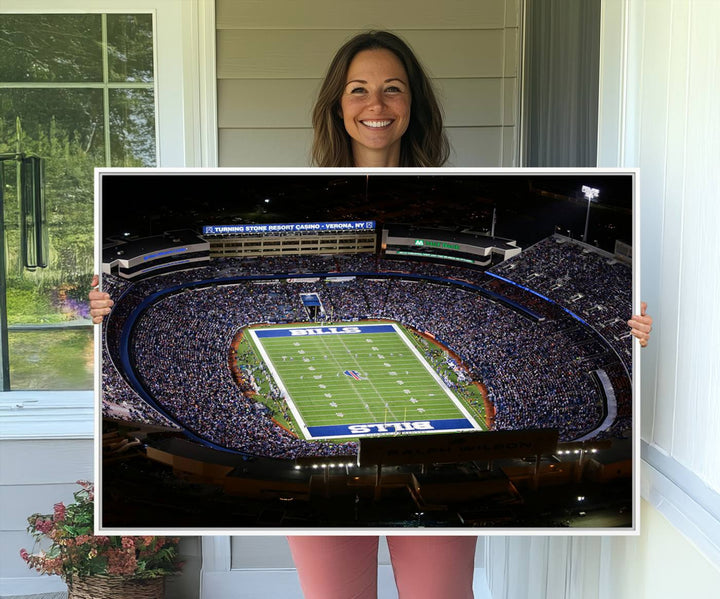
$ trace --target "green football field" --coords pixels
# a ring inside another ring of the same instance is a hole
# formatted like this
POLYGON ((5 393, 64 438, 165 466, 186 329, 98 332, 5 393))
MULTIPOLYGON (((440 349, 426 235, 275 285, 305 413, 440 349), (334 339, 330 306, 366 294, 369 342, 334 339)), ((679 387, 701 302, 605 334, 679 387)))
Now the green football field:
POLYGON ((443 432, 481 429, 476 421, 422 355, 399 325, 392 323, 344 323, 332 326, 257 327, 249 330, 250 336, 283 394, 305 437, 309 439, 326 439, 415 432, 443 432))

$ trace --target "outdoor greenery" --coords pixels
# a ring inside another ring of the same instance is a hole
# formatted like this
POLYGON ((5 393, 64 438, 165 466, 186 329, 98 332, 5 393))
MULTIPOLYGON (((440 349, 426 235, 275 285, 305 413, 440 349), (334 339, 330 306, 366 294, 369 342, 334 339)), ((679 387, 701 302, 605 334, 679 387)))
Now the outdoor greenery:
MULTIPOLYGON (((100 166, 155 166, 155 135, 153 73, 153 36, 151 15, 92 14, 12 15, 0 15, 0 48, 4 59, 0 65, 0 154, 7 158, 1 163, 4 225, 3 238, 6 255, 8 325, 60 324, 88 318, 87 295, 94 267, 94 168, 100 166), (47 229, 49 238, 49 263, 47 269, 27 270, 22 263, 19 201, 17 179, 17 162, 12 155, 43 157, 47 229), (106 81, 102 64, 106 53, 108 68, 106 81), (107 46, 102 43, 103 26, 106 31, 107 46)), ((10 348, 12 388, 43 388, 47 382, 25 377, 32 364, 22 363, 26 344, 18 340, 29 333, 17 332, 10 348)), ((60 358, 66 363, 59 374, 84 368, 85 340, 63 341, 65 351, 60 358)), ((91 383, 84 374, 80 380, 54 388, 89 388, 91 383)), ((49 337, 34 341, 54 347, 58 343, 49 337)))
POLYGON ((9 349, 13 359, 12 379, 14 388, 21 389, 54 390, 67 390, 90 389, 93 384, 93 329, 88 327, 83 329, 50 329, 35 331, 11 332, 9 336, 9 349))

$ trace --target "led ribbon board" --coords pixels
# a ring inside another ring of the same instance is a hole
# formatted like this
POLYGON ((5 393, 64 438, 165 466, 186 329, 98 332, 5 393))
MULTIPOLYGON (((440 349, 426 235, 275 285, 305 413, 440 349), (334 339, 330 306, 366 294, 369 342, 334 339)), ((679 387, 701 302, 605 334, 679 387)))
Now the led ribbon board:
POLYGON ((258 224, 232 225, 209 225, 203 226, 203 235, 238 235, 259 234, 264 235, 276 233, 334 232, 345 231, 375 231, 375 221, 345 221, 343 222, 288 223, 258 224))

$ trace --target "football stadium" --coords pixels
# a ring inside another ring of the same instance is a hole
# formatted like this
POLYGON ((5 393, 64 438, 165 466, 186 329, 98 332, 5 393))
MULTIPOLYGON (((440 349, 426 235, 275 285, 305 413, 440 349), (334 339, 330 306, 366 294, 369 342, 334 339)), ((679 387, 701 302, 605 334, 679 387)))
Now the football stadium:
MULTIPOLYGON (((626 526, 632 500, 632 341, 627 327, 632 291, 631 237, 617 238, 630 217, 632 178, 602 180, 607 189, 620 188, 626 205, 592 216, 610 242, 578 235, 588 204, 560 190, 580 183, 559 178, 440 176, 375 178, 296 175, 278 181, 252 178, 245 200, 205 202, 191 197, 173 210, 142 208, 152 226, 123 219, 113 202, 131 186, 161 185, 178 193, 200 183, 221 198, 228 179, 160 174, 130 177, 112 173, 103 180, 103 287, 116 302, 102 332, 103 526, 384 526, 586 526, 588 509, 576 510, 577 496, 594 496, 599 526, 626 526), (213 516, 192 507, 211 494, 218 507, 213 516), (137 490, 122 500, 110 499, 118 487, 137 490), (289 208, 266 210, 281 194, 289 208), (438 202, 458 206, 456 214, 438 210, 438 202), (327 200, 335 193, 347 194, 343 204, 327 200)), ((232 183, 245 185, 249 175, 236 175, 232 183)))

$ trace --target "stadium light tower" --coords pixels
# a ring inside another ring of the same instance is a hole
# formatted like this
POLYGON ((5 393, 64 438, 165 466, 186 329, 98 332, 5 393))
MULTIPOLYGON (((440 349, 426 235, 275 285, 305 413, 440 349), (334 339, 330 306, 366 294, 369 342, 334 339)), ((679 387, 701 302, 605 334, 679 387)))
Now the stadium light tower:
POLYGON ((587 243, 588 228, 589 222, 590 206, 592 201, 599 196, 599 190, 588 186, 582 186, 581 190, 584 195, 588 201, 585 226, 583 238, 583 242, 587 243))

